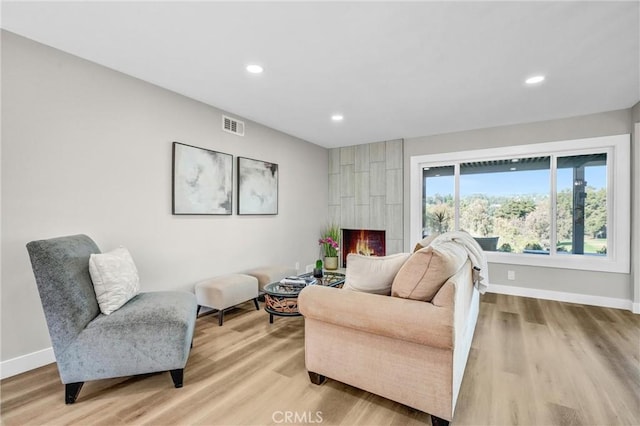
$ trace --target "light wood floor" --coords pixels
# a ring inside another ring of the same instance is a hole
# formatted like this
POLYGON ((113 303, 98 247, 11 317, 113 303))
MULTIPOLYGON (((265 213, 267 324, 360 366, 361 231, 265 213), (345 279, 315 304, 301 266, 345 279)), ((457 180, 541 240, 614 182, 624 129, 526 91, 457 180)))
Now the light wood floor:
MULTIPOLYGON (((168 425, 252 425, 285 424, 286 411, 298 416, 298 423, 357 425, 408 425, 429 423, 429 415, 331 380, 321 386, 310 385, 304 366, 304 331, 302 318, 277 318, 271 326, 265 311, 255 311, 251 302, 225 315, 225 325, 219 328, 214 314, 198 318, 193 349, 185 371, 185 387, 174 389, 168 373, 128 378, 87 382, 74 406, 63 403, 63 389, 53 364, 4 380, 0 383, 2 424, 7 425, 105 425, 128 424, 168 425)), ((454 419, 453 425, 640 425, 640 316, 626 311, 508 296, 488 294, 483 296, 478 324, 454 419)))

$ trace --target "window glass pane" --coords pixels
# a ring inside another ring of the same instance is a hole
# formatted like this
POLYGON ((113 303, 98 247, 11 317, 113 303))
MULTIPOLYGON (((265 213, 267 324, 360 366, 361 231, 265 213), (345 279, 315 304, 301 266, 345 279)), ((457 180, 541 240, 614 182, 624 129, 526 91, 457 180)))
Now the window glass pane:
POLYGON ((460 169, 460 229, 467 231, 476 238, 484 250, 523 253, 549 254, 550 240, 550 156, 508 159, 500 160, 462 163, 460 169))
POLYGON ((607 160, 606 153, 558 157, 557 164, 557 253, 607 255, 607 160))
POLYGON ((454 191, 455 187, 454 166, 443 166, 439 167, 423 168, 423 237, 436 233, 441 233, 454 230, 455 219, 454 218, 454 191))

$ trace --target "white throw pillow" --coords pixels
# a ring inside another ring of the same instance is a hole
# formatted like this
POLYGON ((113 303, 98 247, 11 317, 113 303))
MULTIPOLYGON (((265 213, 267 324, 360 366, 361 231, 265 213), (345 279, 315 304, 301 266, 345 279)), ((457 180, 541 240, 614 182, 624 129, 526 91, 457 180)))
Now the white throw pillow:
POLYGON ((107 253, 95 254, 91 255, 89 261, 89 270, 100 309, 103 314, 108 315, 122 306, 140 292, 138 271, 128 250, 124 247, 120 247, 107 253))
POLYGON ((410 253, 401 253, 397 254, 379 257, 373 256, 365 256, 357 254, 347 254, 347 265, 345 281, 343 288, 350 290, 386 295, 390 295, 391 291, 391 287, 395 276, 402 266, 410 256, 410 253))

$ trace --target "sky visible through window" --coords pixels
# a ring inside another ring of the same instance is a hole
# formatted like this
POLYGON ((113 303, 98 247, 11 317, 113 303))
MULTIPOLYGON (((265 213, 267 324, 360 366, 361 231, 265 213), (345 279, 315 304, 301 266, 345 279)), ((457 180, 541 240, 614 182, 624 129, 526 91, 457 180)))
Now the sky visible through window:
MULTIPOLYGON (((475 194, 486 194, 490 196, 543 195, 550 194, 549 170, 533 170, 531 171, 518 171, 480 174, 461 176, 461 197, 466 197, 475 194)), ((454 176, 449 176, 427 177, 426 196, 453 194, 454 190, 454 176)), ((585 178, 587 185, 596 188, 606 188, 606 166, 595 166, 585 168, 585 178)), ((572 188, 573 182, 572 168, 558 169, 557 177, 558 189, 572 188)))

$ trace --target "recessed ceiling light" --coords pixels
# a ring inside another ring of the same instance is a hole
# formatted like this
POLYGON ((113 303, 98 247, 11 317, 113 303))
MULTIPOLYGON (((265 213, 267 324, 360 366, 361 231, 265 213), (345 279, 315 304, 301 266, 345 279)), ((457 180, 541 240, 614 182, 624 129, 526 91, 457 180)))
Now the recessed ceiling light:
POLYGON ((540 83, 545 80, 545 76, 541 75, 536 75, 538 76, 533 76, 525 80, 525 83, 530 85, 540 83))
POLYGON ((335 114, 331 116, 331 119, 334 121, 342 121, 344 119, 343 115, 339 114, 335 114))
POLYGON ((259 65, 255 64, 251 64, 246 67, 246 69, 247 71, 254 74, 259 74, 263 72, 263 67, 259 65))
POLYGON ((517 170, 517 168, 515 167, 511 167, 510 170, 513 171, 517 170))
POLYGON ((520 161, 519 159, 512 159, 511 162, 516 163, 520 161))

